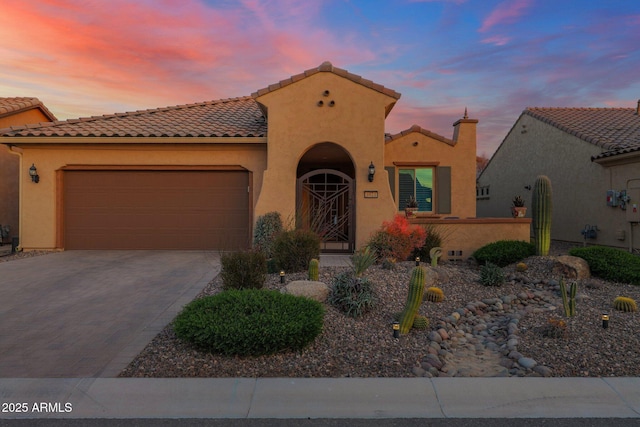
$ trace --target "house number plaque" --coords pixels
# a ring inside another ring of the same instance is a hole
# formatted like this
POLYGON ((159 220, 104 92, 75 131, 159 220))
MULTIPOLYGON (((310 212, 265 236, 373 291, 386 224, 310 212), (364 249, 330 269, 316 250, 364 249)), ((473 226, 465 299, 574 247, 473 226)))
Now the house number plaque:
POLYGON ((378 198, 378 191, 364 191, 364 198, 378 198))

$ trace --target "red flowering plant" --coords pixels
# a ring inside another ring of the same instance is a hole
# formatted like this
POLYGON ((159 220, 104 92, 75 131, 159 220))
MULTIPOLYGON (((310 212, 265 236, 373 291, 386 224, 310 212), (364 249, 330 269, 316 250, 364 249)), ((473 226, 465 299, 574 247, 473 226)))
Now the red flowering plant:
POLYGON ((392 221, 384 221, 380 230, 376 231, 370 239, 368 246, 375 250, 379 260, 392 259, 399 261, 405 261, 415 249, 419 248, 424 244, 426 237, 426 233, 425 229, 419 226, 412 226, 404 215, 396 214, 392 221))

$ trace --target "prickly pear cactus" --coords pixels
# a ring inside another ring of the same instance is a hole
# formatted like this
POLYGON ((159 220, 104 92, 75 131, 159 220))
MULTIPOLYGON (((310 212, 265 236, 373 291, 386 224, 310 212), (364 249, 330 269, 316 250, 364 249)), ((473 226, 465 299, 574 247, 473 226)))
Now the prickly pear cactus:
POLYGON ((410 282, 408 295, 404 310, 400 320, 400 334, 407 334, 413 325, 414 321, 423 298, 425 283, 425 268, 418 266, 413 269, 410 282))
POLYGON ((549 252, 551 236, 552 195, 551 183, 548 177, 541 175, 536 178, 533 191, 532 210, 533 228, 537 255, 546 256, 549 252))
POLYGON ((318 281, 319 277, 319 263, 318 259, 311 259, 309 263, 308 278, 311 281, 318 281))

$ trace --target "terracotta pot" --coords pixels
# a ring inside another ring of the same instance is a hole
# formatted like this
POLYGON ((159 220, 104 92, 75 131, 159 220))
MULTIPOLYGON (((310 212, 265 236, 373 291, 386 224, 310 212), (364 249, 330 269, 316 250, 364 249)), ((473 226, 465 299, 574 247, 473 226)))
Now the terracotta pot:
POLYGON ((514 218, 521 218, 525 217, 527 209, 526 207, 512 207, 512 214, 514 218))
POLYGON ((405 214, 406 218, 415 218, 416 216, 416 214, 415 214, 418 210, 418 208, 407 208, 409 207, 405 208, 405 214))

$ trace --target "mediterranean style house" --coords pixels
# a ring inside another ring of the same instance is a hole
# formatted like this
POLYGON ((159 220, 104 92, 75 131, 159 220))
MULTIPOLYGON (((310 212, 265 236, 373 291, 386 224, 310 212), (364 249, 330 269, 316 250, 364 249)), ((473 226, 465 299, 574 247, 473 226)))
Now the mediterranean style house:
POLYGON ((478 179, 477 208, 479 217, 508 216, 512 199, 519 194, 531 207, 531 188, 537 175, 547 175, 551 181, 553 192, 552 238, 563 241, 619 247, 633 252, 640 248, 639 206, 640 192, 640 100, 636 108, 528 108, 519 117, 478 179))
MULTIPOLYGON (((18 237, 19 223, 19 176, 20 158, 9 151, 3 144, 0 148, 0 227, 0 243, 6 243, 14 236, 18 237)), ((55 116, 49 111, 39 99, 30 97, 0 97, 0 128, 52 121, 56 120, 55 116)))
MULTIPOLYGON (((311 227, 321 233, 324 251, 352 252, 363 245, 381 223, 404 211, 408 197, 416 197, 420 208, 416 222, 443 221, 475 217, 476 121, 465 116, 455 122, 451 140, 416 126, 395 135, 385 135, 385 119, 400 97, 399 93, 326 62, 316 67, 243 97, 171 107, 17 127, 0 130, 0 142, 21 157, 21 246, 23 250, 44 249, 243 249, 251 246, 253 225, 259 216, 276 210, 287 223, 311 227)), ((470 241, 466 231, 458 236, 463 245, 470 241)), ((528 222, 519 224, 528 237, 528 222)), ((461 249, 451 252, 463 256, 461 249)))

